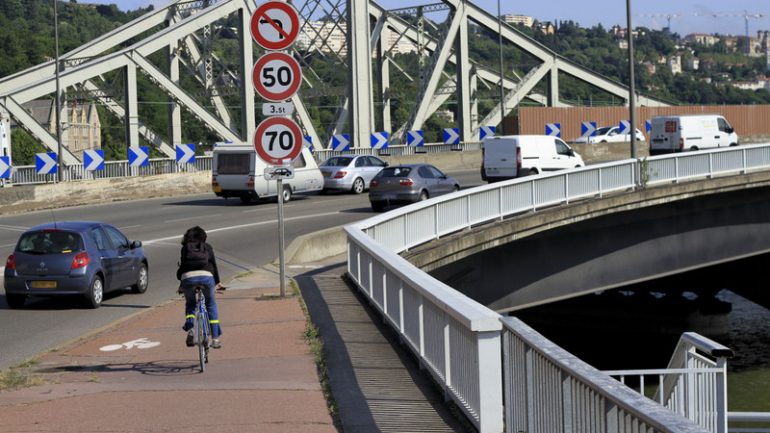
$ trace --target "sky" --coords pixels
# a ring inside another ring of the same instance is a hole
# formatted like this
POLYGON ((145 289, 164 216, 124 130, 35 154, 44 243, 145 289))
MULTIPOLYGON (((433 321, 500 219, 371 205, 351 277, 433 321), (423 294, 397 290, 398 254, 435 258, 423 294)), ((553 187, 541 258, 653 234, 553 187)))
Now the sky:
MULTIPOLYGON (((740 35, 745 35, 745 23, 744 14, 763 16, 749 19, 749 33, 756 37, 756 30, 770 30, 770 2, 762 0, 733 0, 729 2, 712 0, 632 0, 632 18, 633 26, 643 26, 654 29, 661 29, 667 25, 666 15, 672 15, 671 26, 673 31, 683 35, 691 33, 714 33, 740 35)), ((615 24, 626 25, 626 1, 622 0, 543 0, 539 1, 523 0, 499 0, 502 13, 529 15, 541 21, 574 20, 584 27, 589 27, 599 23, 608 28, 615 24)), ((153 4, 157 7, 168 4, 168 0, 79 0, 80 3, 96 3, 115 4, 123 11, 135 9, 153 4)), ((437 3, 442 0, 375 0, 382 6, 389 9, 437 3)), ((498 0, 470 0, 475 4, 493 14, 497 13, 498 0)), ((294 0, 295 5, 303 5, 305 0, 294 0)), ((336 4, 337 0, 321 0, 329 4, 336 4)))

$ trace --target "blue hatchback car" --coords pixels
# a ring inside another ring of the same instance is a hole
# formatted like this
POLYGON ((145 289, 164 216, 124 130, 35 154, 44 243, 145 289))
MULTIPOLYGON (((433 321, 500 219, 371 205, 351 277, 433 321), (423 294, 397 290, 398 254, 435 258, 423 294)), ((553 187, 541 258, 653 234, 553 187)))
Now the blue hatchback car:
POLYGON ((4 288, 8 305, 12 308, 21 308, 29 296, 45 296, 78 295, 84 298, 88 307, 99 308, 105 292, 130 287, 136 293, 144 293, 148 286, 148 262, 140 241, 131 241, 118 229, 110 225, 98 222, 74 221, 64 221, 35 226, 22 234, 13 253, 8 257, 4 272, 4 288))

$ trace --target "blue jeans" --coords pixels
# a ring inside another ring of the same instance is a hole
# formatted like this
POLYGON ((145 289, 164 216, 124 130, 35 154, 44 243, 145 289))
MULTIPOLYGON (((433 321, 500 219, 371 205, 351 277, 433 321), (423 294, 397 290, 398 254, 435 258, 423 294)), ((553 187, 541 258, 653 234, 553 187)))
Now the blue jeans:
POLYGON ((205 298, 207 310, 212 331, 212 338, 218 338, 222 334, 218 316, 218 309, 215 294, 215 289, 216 285, 213 277, 205 276, 197 276, 182 280, 181 284, 186 299, 185 308, 185 322, 183 328, 186 331, 193 328, 193 321, 195 314, 196 301, 195 297, 194 286, 199 285, 205 285, 208 289, 203 292, 205 298))

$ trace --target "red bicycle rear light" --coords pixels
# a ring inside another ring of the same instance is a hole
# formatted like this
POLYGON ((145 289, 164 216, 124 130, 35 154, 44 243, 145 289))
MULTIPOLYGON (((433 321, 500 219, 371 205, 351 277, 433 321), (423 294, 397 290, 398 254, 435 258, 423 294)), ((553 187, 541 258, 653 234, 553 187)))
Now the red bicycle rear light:
POLYGON ((15 255, 11 254, 7 259, 6 263, 5 268, 11 270, 15 270, 16 268, 16 264, 15 255))
POLYGON ((76 269, 84 267, 88 265, 90 261, 90 259, 87 253, 85 252, 80 252, 75 256, 73 260, 71 269, 76 269))

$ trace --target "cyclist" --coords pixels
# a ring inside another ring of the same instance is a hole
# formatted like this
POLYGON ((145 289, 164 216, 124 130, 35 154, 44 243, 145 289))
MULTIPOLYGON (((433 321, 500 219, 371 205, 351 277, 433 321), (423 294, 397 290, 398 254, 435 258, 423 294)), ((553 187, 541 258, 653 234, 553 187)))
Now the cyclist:
POLYGON ((185 322, 183 328, 187 332, 186 345, 193 346, 193 320, 195 316, 195 310, 196 302, 194 290, 195 285, 203 285, 207 287, 204 293, 213 339, 210 347, 221 348, 221 331, 215 294, 217 289, 222 289, 213 249, 206 241, 207 235, 203 228, 196 226, 187 230, 184 235, 182 241, 181 257, 176 277, 181 281, 180 289, 185 295, 185 322))

